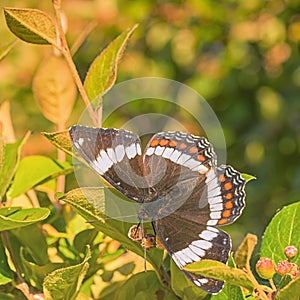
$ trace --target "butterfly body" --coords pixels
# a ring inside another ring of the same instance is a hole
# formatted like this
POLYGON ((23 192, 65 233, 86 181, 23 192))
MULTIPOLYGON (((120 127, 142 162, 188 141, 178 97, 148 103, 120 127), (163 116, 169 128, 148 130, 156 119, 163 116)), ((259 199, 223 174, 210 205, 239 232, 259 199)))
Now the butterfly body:
MULTIPOLYGON (((211 144, 204 138, 181 132, 162 132, 154 135, 142 153, 139 137, 134 133, 124 130, 95 128, 77 125, 70 128, 70 135, 74 148, 94 170, 124 195, 142 205, 137 217, 142 221, 152 221, 155 232, 166 249, 178 267, 182 269, 187 264, 205 259, 213 259, 226 263, 231 249, 231 240, 227 233, 216 227, 229 224, 239 217, 245 205, 245 181, 238 171, 227 165, 217 166, 216 155, 211 144)), ((223 282, 204 277, 187 271, 183 271, 188 278, 197 286, 209 293, 217 293, 223 288, 223 282)))

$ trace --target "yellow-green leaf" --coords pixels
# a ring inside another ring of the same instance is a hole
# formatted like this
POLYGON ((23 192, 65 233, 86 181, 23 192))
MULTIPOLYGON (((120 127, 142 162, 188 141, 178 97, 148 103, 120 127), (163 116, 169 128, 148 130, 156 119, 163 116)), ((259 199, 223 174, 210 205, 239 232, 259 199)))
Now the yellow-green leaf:
POLYGON ((11 31, 13 33, 19 38, 24 41, 29 43, 38 44, 49 44, 56 45, 56 27, 51 17, 44 12, 40 10, 35 9, 13 8, 6 7, 4 10, 5 17, 7 25, 11 31))
POLYGON ((39 105, 44 116, 54 123, 65 123, 68 119, 71 113, 77 94, 77 90, 71 73, 67 64, 63 58, 54 55, 49 57, 39 66, 38 70, 33 79, 33 90, 35 98, 39 105))
MULTIPOLYGON (((261 257, 267 257, 273 260, 277 264, 279 260, 285 260, 286 258, 284 252, 285 247, 293 245, 299 247, 300 235, 300 202, 297 202, 284 207, 273 217, 273 218, 265 230, 260 251, 261 257)), ((300 264, 300 255, 298 254, 293 260, 294 263, 300 264)))
POLYGON ((253 252, 255 246, 257 242, 257 238, 255 235, 251 234, 247 234, 246 236, 238 248, 235 254, 234 258, 237 265, 242 268, 242 267, 249 266, 251 256, 253 252))
POLYGON ((7 211, 5 207, 2 215, 2 209, 4 208, 0 208, 0 231, 9 230, 21 227, 27 226, 45 219, 49 216, 50 212, 49 209, 45 208, 30 208, 17 210, 12 212, 11 214, 7 215, 7 211))
POLYGON ((88 261, 89 261, 91 257, 91 253, 89 247, 87 253, 83 261, 79 264, 69 267, 58 269, 50 273, 45 279, 43 285, 44 294, 46 300, 75 300, 76 298, 83 280, 87 272, 89 265, 88 261))
POLYGON ((242 174, 241 174, 243 178, 244 178, 246 182, 248 182, 252 180, 255 180, 257 178, 255 176, 248 174, 244 173, 242 174))
POLYGON ((206 277, 218 280, 225 281, 230 284, 238 286, 242 286, 246 288, 251 291, 254 287, 253 283, 252 283, 247 274, 243 271, 226 265, 220 262, 212 260, 201 260, 201 261, 187 265, 183 269, 206 277))
POLYGON ((276 294, 275 300, 299 300, 300 282, 300 276, 299 276, 293 280, 276 294))
POLYGON ((65 131, 49 133, 44 132, 42 133, 53 145, 59 149, 63 150, 66 153, 70 155, 73 155, 72 146, 73 148, 72 143, 70 139, 69 132, 70 131, 66 130, 65 131))
POLYGON ((11 144, 6 144, 4 148, 4 157, 2 166, 0 174, 0 200, 2 196, 3 197, 6 191, 9 186, 17 168, 20 158, 20 154, 22 147, 26 141, 29 135, 28 133, 24 138, 19 140, 15 143, 11 144))
POLYGON ((110 89, 114 83, 116 79, 117 73, 117 69, 118 65, 123 53, 128 40, 137 26, 136 25, 121 34, 106 47, 101 53, 93 62, 90 67, 86 77, 84 85, 88 96, 91 101, 100 97, 106 93, 110 89))
POLYGON ((171 287, 174 292, 179 298, 180 299, 184 300, 195 299, 201 300, 206 298, 207 294, 206 292, 201 289, 200 289, 193 284, 184 274, 178 267, 172 259, 170 259, 170 263, 171 283, 171 287))
POLYGON ((17 168, 13 182, 11 186, 8 191, 8 195, 10 199, 14 198, 26 192, 37 185, 52 179, 56 178, 61 175, 65 175, 73 172, 72 166, 67 162, 61 162, 47 157, 41 156, 29 156, 22 159, 19 164, 17 168), (27 172, 30 168, 31 172, 27 172))
MULTIPOLYGON (((8 259, 5 248, 2 242, 0 242, 0 282, 0 286, 3 285, 4 285, 12 281, 13 279, 13 273, 9 266, 8 261, 8 259)), ((1 297, 1 293, 0 295, 0 299, 2 299, 1 297)))

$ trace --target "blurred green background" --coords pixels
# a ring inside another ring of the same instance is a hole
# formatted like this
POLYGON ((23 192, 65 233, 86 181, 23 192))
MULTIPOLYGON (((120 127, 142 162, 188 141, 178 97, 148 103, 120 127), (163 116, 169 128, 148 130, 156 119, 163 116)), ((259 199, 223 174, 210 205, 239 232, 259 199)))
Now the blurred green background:
MULTIPOLYGON (((247 207, 239 220, 225 229, 232 233, 234 248, 247 232, 261 235, 266 225, 279 208, 299 200, 300 186, 300 78, 299 52, 300 30, 300 0, 259 0, 237 1, 190 0, 186 1, 64 0, 63 5, 68 24, 68 40, 71 45, 91 22, 97 21, 97 25, 73 57, 83 79, 89 65, 104 47, 120 33, 137 22, 139 26, 131 39, 120 65, 117 82, 133 78, 148 76, 163 77, 179 81, 193 88, 207 100, 219 119, 224 131, 228 152, 228 163, 242 172, 254 175, 258 178, 247 185, 247 207)), ((21 137, 28 129, 34 132, 25 148, 25 155, 37 154, 56 155, 53 147, 40 135, 40 131, 56 131, 55 126, 43 117, 34 99, 31 88, 33 76, 40 62, 54 50, 50 46, 38 46, 19 42, 6 58, 0 62, 0 101, 10 100, 12 119, 17 137, 21 137)), ((1 6, 37 8, 53 14, 51 1, 30 0, 26 1, 2 0, 1 6)), ((123 108, 111 121, 110 126, 116 126, 146 110, 138 102, 123 108)), ((3 14, 0 19, 1 47, 15 39, 6 26, 3 14)), ((67 126, 75 124, 84 106, 79 98, 67 126)), ((192 122, 187 115, 185 122, 193 129, 192 122)), ((161 112, 161 107, 150 106, 154 111, 161 112)), ((172 109, 165 112, 172 114, 172 109)))

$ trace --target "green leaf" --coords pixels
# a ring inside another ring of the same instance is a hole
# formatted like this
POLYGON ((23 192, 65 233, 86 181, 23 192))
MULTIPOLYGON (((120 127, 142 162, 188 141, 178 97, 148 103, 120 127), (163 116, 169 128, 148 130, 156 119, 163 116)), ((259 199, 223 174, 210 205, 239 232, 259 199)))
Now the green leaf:
MULTIPOLYGON (((277 264, 279 260, 285 260, 284 250, 286 246, 293 245, 299 247, 300 235, 300 202, 298 202, 282 208, 273 218, 267 227, 264 234, 263 238, 260 252, 262 257, 267 257, 273 260, 277 264)), ((300 266, 300 255, 297 255, 292 261, 300 266)))
POLYGON ((20 210, 21 209, 23 208, 21 207, 1 207, 0 210, 0 215, 4 216, 8 216, 20 210))
MULTIPOLYGON (((32 225, 25 227, 18 228, 8 232, 15 237, 14 238, 18 240, 19 248, 24 248, 30 257, 30 260, 39 265, 44 265, 49 263, 48 252, 48 246, 46 242, 46 238, 40 228, 37 224, 32 224, 32 225)), ((18 254, 20 257, 20 252, 18 254)))
POLYGON ((8 264, 7 257, 6 252, 5 254, 5 249, 1 238, 0 240, 0 286, 3 285, 4 285, 12 281, 13 279, 13 273, 8 264))
POLYGON ((224 287, 222 291, 216 295, 211 296, 211 300, 243 300, 247 299, 245 298, 242 290, 241 287, 226 283, 225 283, 224 287))
POLYGON ((298 276, 282 289, 278 291, 276 295, 275 300, 299 300, 300 282, 300 276, 298 276))
POLYGON ((4 208, 4 214, 2 214, 2 212, 3 208, 0 208, 0 231, 9 230, 21 227, 27 226, 45 219, 49 216, 50 212, 49 209, 45 208, 33 208, 21 209, 10 214, 10 215, 6 216, 6 208, 4 208))
POLYGON ((63 58, 53 55, 43 61, 39 67, 33 79, 33 92, 36 100, 43 114, 47 119, 56 124, 65 123, 70 117, 77 94, 77 89, 70 70, 66 62, 63 58))
POLYGON ((188 271, 196 273, 206 277, 224 281, 233 285, 239 286, 243 286, 249 290, 253 290, 254 287, 253 284, 244 271, 231 267, 227 266, 219 261, 209 260, 201 260, 201 261, 194 263, 188 265, 183 268, 188 271))
POLYGON ((245 267, 246 266, 250 266, 250 261, 254 248, 257 243, 257 238, 255 235, 251 234, 247 234, 245 238, 244 238, 242 242, 239 246, 234 256, 236 264, 241 268, 245 267))
POLYGON ((135 267, 135 264, 133 262, 129 262, 129 263, 123 265, 116 270, 122 274, 122 275, 127 276, 133 272, 135 267))
POLYGON ((113 298, 117 300, 130 299, 134 300, 141 299, 164 299, 169 300, 176 299, 172 294, 161 285, 159 281, 155 272, 153 271, 146 271, 148 272, 138 273, 132 276, 122 285, 117 293, 116 298, 113 298))
POLYGON ((117 73, 117 68, 127 43, 134 30, 138 27, 136 25, 121 34, 104 49, 101 53, 93 62, 90 67, 86 77, 84 85, 88 96, 91 101, 103 95, 111 88, 114 83, 116 79, 117 73))
POLYGON ((79 264, 69 267, 59 269, 54 271, 47 276, 44 281, 43 288, 44 294, 46 300, 68 300, 70 299, 75 300, 78 293, 83 280, 86 274, 89 267, 89 263, 88 262, 91 257, 90 249, 88 247, 87 253, 83 261, 79 264))
POLYGON ((19 164, 17 169, 15 175, 13 182, 8 192, 8 195, 10 199, 14 198, 24 193, 30 189, 36 186, 52 179, 56 178, 61 175, 65 175, 73 172, 73 167, 67 162, 60 162, 44 156, 29 156, 22 159, 19 164), (30 172, 27 171, 30 170, 30 172))
POLYGON ((24 41, 29 43, 38 44, 49 44, 56 45, 56 27, 51 17, 42 11, 35 9, 14 8, 10 8, 6 7, 4 10, 5 17, 7 25, 11 31, 13 33, 19 38, 24 41))
POLYGON ((53 271, 63 267, 67 267, 65 263, 48 263, 43 265, 39 265, 31 261, 26 258, 26 252, 24 248, 21 248, 21 256, 20 254, 23 269, 24 275, 27 281, 33 286, 42 291, 42 287, 45 276, 53 271))
POLYGON ((98 233, 98 231, 93 228, 88 228, 90 229, 83 230, 81 231, 77 234, 76 235, 73 242, 74 248, 80 253, 84 252, 86 248, 87 244, 88 245, 92 246, 93 242, 96 237, 98 233))
POLYGON ((244 179, 245 179, 246 183, 252 180, 256 180, 256 177, 252 175, 244 173, 241 174, 244 179))
POLYGON ((6 293, 0 292, 0 299, 3 300, 25 300, 24 296, 22 296, 23 294, 19 291, 17 289, 13 289, 12 287, 12 291, 11 293, 5 292, 6 293))
POLYGON ((101 290, 101 300, 115 300, 115 296, 118 292, 123 283, 122 281, 117 281, 119 282, 111 282, 101 290))
POLYGON ((0 175, 0 201, 3 196, 4 196, 6 191, 9 186, 17 168, 20 158, 20 154, 22 147, 26 141, 29 135, 30 134, 26 134, 24 138, 19 140, 15 143, 13 144, 9 144, 5 145, 4 150, 4 156, 2 169, 0 175))
MULTIPOLYGON (((224 287, 222 291, 216 295, 211 296, 211 300, 245 300, 245 297, 241 287, 233 285, 227 282, 225 282, 224 287)), ((231 256, 228 262, 228 266, 233 267, 235 267, 235 262, 234 262, 232 257, 231 256)))
POLYGON ((171 258, 170 261, 171 281, 171 285, 172 289, 176 294, 178 296, 183 300, 196 299, 200 300, 201 299, 205 299, 207 295, 207 293, 202 290, 198 288, 189 280, 187 278, 174 262, 171 258))
MULTIPOLYGON (((117 205, 113 206, 118 201, 114 201, 114 197, 119 200, 119 196, 115 196, 109 189, 105 188, 83 188, 72 190, 64 195, 56 195, 59 201, 63 201, 71 205, 81 216, 87 220, 92 221, 91 224, 100 231, 116 240, 120 241, 124 246, 144 258, 144 252, 140 244, 134 242, 127 237, 128 231, 132 224, 127 222, 123 222, 109 218, 107 219, 103 212, 105 207, 113 207, 114 212, 119 212, 120 215, 130 215, 123 211, 121 212, 117 205), (106 205, 106 201, 109 201, 110 205, 106 205)), ((163 256, 163 251, 154 248, 147 252, 147 261, 152 264, 152 265, 157 272, 160 272, 160 268, 163 256)))
POLYGON ((70 139, 69 132, 70 131, 66 130, 65 131, 49 133, 44 132, 42 133, 53 145, 59 149, 63 150, 66 153, 72 156, 73 155, 73 148, 72 143, 70 139))
POLYGON ((5 58, 8 53, 12 50, 17 43, 17 40, 15 40, 11 42, 6 45, 1 47, 0 50, 0 61, 5 58))

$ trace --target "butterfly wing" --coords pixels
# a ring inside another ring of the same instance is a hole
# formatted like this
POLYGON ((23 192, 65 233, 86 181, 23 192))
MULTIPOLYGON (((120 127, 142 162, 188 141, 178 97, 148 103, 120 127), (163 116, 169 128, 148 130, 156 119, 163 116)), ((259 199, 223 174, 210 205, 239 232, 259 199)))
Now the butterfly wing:
MULTIPOLYGON (((231 241, 229 236, 223 231, 216 228, 195 222, 181 217, 177 214, 172 214, 164 218, 154 221, 155 230, 159 238, 178 267, 181 269, 185 266, 190 263, 199 261, 203 259, 210 259, 219 261, 226 263, 228 259, 231 247, 231 241)), ((223 287, 223 282, 198 275, 184 270, 185 275, 197 286, 209 293, 218 293, 223 287)))
POLYGON ((109 128, 98 128, 77 125, 70 127, 69 132, 71 140, 75 149, 80 155, 93 169, 113 186, 127 197, 137 201, 142 201, 148 190, 148 185, 143 176, 143 167, 140 140, 136 134, 125 130, 120 130, 109 128))
POLYGON ((178 132, 162 132, 153 136, 146 147, 143 159, 147 176, 147 180, 151 189, 155 191, 156 197, 151 197, 152 206, 158 206, 153 210, 152 215, 156 217, 161 212, 168 214, 183 205, 187 198, 193 191, 199 179, 199 174, 206 174, 215 164, 215 153, 210 143, 204 137, 197 137, 190 134, 178 132))
MULTIPOLYGON (((228 234, 212 226, 228 224, 232 222, 240 215, 243 208, 245 195, 244 188, 245 182, 239 173, 229 166, 216 167, 216 156, 210 143, 204 138, 175 132, 177 133, 160 133, 153 137, 146 149, 144 161, 147 170, 151 169, 150 178, 156 178, 157 174, 163 179, 153 186, 157 189, 160 196, 165 199, 162 206, 153 216, 155 230, 165 247, 176 264, 181 268, 190 263, 206 259, 212 259, 226 263, 231 249, 231 241, 228 234), (160 175, 163 171, 161 167, 163 164, 168 168, 164 176, 160 175)), ((194 284, 209 293, 217 293, 223 288, 223 282, 204 277, 187 271, 183 271, 194 284)))

